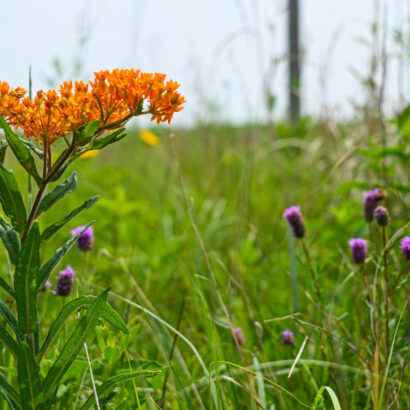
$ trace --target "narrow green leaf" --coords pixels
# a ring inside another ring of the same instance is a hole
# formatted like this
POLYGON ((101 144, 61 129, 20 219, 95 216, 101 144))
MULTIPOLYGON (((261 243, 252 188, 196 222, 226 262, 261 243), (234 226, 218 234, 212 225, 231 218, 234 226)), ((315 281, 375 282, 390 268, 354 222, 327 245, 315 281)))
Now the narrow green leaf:
POLYGON ((21 351, 18 362, 18 377, 23 409, 26 410, 41 410, 45 409, 44 403, 43 384, 39 367, 36 362, 32 351, 27 343, 23 342, 21 346, 21 351))
POLYGON ((142 97, 141 100, 139 102, 137 109, 135 113, 135 116, 139 116, 142 112, 143 108, 144 100, 142 97))
POLYGON ((22 333, 21 333, 19 328, 17 319, 13 313, 9 308, 4 301, 0 300, 0 313, 12 329, 16 335, 18 340, 22 340, 23 338, 22 333))
POLYGON ((102 306, 105 304, 108 292, 106 289, 100 296, 99 295, 91 305, 64 346, 62 351, 47 374, 44 383, 44 391, 46 398, 47 398, 54 394, 64 374, 70 366, 78 354, 87 338, 93 331, 101 315, 102 306))
POLYGON ((9 172, 0 164, 0 199, 4 212, 10 219, 13 227, 21 234, 24 232, 26 225, 26 220, 27 218, 26 211, 22 197, 17 182, 12 173, 9 172))
MULTIPOLYGON (((117 384, 130 380, 134 379, 138 377, 151 376, 151 377, 159 373, 159 370, 140 370, 142 371, 137 371, 129 373, 120 374, 112 377, 108 379, 102 384, 97 388, 97 397, 102 398, 113 390, 117 384)), ((91 394, 85 403, 80 410, 87 410, 95 404, 95 398, 94 394, 91 394)))
POLYGON ((194 410, 194 408, 191 402, 179 377, 175 369, 170 360, 168 360, 168 363, 175 379, 178 389, 181 393, 183 398, 188 410, 194 410))
POLYGON ((262 408, 267 408, 266 399, 265 385, 263 377, 263 371, 261 367, 260 363, 256 355, 252 355, 254 356, 252 357, 255 371, 255 376, 256 380, 258 397, 259 401, 262 406, 262 408))
POLYGON ((68 162, 55 174, 51 180, 53 182, 54 182, 60 179, 60 178, 65 172, 70 162, 68 162))
POLYGON ((0 327, 0 342, 12 353, 14 357, 18 358, 19 354, 19 347, 15 340, 12 337, 6 330, 0 327))
POLYGON ((102 307, 102 317, 113 326, 126 334, 130 334, 128 328, 120 314, 116 311, 107 303, 105 303, 102 307))
POLYGON ((90 208, 101 196, 98 195, 86 201, 80 206, 75 209, 70 213, 60 220, 51 225, 44 230, 41 236, 42 241, 45 241, 49 239, 56 233, 65 225, 72 219, 81 212, 86 209, 90 208))
POLYGON ((21 332, 29 336, 38 330, 38 320, 36 298, 37 300, 37 279, 40 263, 39 249, 40 243, 40 237, 38 223, 34 222, 30 231, 23 244, 18 258, 15 272, 14 283, 18 316, 19 327, 21 332))
POLYGON ((0 372, 0 391, 3 395, 9 405, 13 410, 16 409, 20 409, 22 408, 19 395, 9 383, 7 379, 4 374, 0 372))
POLYGON ((335 410, 341 410, 340 402, 339 401, 334 391, 328 386, 322 386, 318 391, 315 398, 314 403, 312 407, 313 410, 317 409, 323 398, 324 389, 325 390, 327 391, 331 399, 334 409, 335 410))
POLYGON ((13 229, 9 223, 0 215, 0 238, 2 239, 5 246, 8 252, 10 260, 13 265, 16 265, 17 257, 20 250, 20 242, 17 233, 13 229))
POLYGON ((38 184, 41 184, 42 180, 38 174, 33 157, 32 157, 28 148, 12 130, 6 121, 0 116, 0 127, 4 130, 7 141, 9 145, 16 157, 20 164, 25 168, 28 173, 32 175, 38 184))
POLYGON ((23 143, 41 159, 45 158, 44 157, 44 152, 35 145, 33 141, 30 140, 20 139, 23 143))
POLYGON ((59 263, 73 245, 82 234, 92 223, 90 223, 78 234, 72 237, 63 244, 54 254, 49 260, 42 265, 40 269, 38 274, 37 287, 38 292, 43 289, 45 283, 48 279, 53 270, 59 263))
POLYGON ((1 142, 0 140, 0 164, 3 164, 5 159, 6 152, 7 150, 8 144, 7 142, 2 140, 1 142))
POLYGON ((90 149, 95 150, 99 150, 110 144, 117 142, 126 136, 124 127, 114 132, 108 134, 104 136, 98 138, 93 141, 90 147, 90 149))
POLYGON ((0 287, 13 298, 15 298, 15 293, 12 287, 1 277, 0 278, 0 287))
POLYGON ((41 200, 36 216, 37 217, 46 211, 55 203, 62 198, 68 193, 72 192, 76 189, 77 185, 77 176, 76 172, 72 173, 64 182, 58 185, 41 200))
POLYGON ((77 138, 77 144, 81 146, 87 144, 91 139, 97 132, 99 128, 100 122, 99 120, 95 120, 86 125, 77 138))
POLYGON ((55 161, 54 160, 54 165, 59 163, 66 154, 68 150, 68 148, 65 148, 59 155, 55 161))

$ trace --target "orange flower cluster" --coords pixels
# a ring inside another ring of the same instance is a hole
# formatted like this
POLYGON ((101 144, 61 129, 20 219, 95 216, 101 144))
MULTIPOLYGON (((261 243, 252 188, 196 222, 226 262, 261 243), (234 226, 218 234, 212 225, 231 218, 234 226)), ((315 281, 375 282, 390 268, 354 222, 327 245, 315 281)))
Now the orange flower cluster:
POLYGON ((0 115, 7 119, 14 116, 19 112, 20 108, 20 101, 22 97, 26 94, 25 90, 19 87, 15 89, 11 89, 8 83, 0 81, 0 115))
POLYGON ((59 90, 39 91, 32 100, 27 96, 27 92, 21 88, 11 89, 7 83, 0 82, 0 114, 13 126, 22 128, 27 137, 32 137, 41 143, 46 139, 50 144, 65 134, 74 134, 91 121, 100 119, 100 131, 105 129, 110 130, 122 127, 132 116, 144 114, 151 114, 151 119, 159 122, 171 121, 174 113, 183 109, 182 104, 186 101, 177 90, 180 84, 170 80, 165 82, 166 75, 157 73, 143 73, 138 70, 116 69, 112 71, 102 71, 95 73, 94 79, 88 83, 76 81, 73 87, 73 82, 65 82, 60 86, 59 90))

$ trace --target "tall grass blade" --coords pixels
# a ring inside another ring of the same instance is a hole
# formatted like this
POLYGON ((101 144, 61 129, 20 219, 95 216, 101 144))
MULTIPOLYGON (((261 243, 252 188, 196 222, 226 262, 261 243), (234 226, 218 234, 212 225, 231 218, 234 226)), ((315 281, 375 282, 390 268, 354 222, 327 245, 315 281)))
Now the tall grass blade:
POLYGON ((331 399, 334 409, 335 410, 341 410, 341 406, 336 394, 329 386, 322 386, 317 393, 314 403, 312 407, 313 410, 316 410, 323 399, 323 394, 325 390, 327 391, 331 399))
POLYGON ((383 378, 382 385, 380 392, 379 409, 382 409, 382 404, 385 390, 388 378, 388 375, 391 363, 393 352, 394 347, 396 340, 399 327, 403 315, 408 303, 408 301, 406 301, 405 305, 404 305, 402 310, 394 332, 393 338, 387 363, 385 367, 385 370, 383 378))

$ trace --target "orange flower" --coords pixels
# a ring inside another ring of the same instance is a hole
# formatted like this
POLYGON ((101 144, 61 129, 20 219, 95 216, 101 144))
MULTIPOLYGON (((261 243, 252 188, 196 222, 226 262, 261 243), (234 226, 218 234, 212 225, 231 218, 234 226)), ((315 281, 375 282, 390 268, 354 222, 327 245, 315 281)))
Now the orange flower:
POLYGON ((14 90, 10 88, 9 84, 5 82, 0 81, 0 115, 6 119, 10 121, 13 116, 19 113, 22 109, 20 101, 24 96, 27 92, 23 89, 19 87, 14 90))
POLYGON ((80 82, 65 82, 60 86, 59 90, 39 91, 32 101, 26 96, 27 92, 21 88, 11 89, 7 83, 0 81, 0 114, 14 126, 22 128, 27 137, 32 137, 38 141, 52 143, 65 134, 77 135, 83 127, 92 121, 99 120, 100 126, 98 131, 113 130, 123 127, 128 120, 134 116, 146 114, 151 114, 151 120, 170 123, 174 113, 182 110, 185 98, 177 91, 179 84, 171 80, 165 81, 167 75, 156 73, 142 73, 138 70, 115 69, 111 71, 104 71, 96 72, 94 79, 88 83, 80 82))

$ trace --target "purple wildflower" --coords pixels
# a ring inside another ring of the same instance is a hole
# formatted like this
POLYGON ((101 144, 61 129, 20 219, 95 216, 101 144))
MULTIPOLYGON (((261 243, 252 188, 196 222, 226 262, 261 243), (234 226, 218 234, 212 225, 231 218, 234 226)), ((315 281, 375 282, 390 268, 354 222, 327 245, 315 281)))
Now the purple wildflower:
POLYGON ((379 226, 387 226, 390 222, 390 216, 388 211, 385 207, 381 206, 379 206, 375 209, 374 213, 374 217, 376 221, 379 226))
POLYGON ((287 220, 291 227, 293 231, 294 236, 297 238, 304 238, 306 235, 306 230, 301 211, 299 206, 292 206, 285 210, 284 216, 287 220))
POLYGON ((366 191, 364 197, 364 218, 367 222, 371 222, 373 220, 374 212, 377 206, 379 201, 381 201, 384 197, 382 192, 377 188, 376 188, 372 191, 366 191))
POLYGON ((410 259, 410 236, 407 236, 403 238, 401 242, 402 255, 405 260, 409 261, 410 259))
POLYGON ((356 264, 363 264, 365 261, 367 253, 367 245, 366 240, 365 240, 361 238, 353 238, 349 240, 349 245, 351 249, 353 262, 356 264))
POLYGON ((294 333, 290 330, 284 330, 282 333, 281 343, 285 345, 290 345, 294 346, 295 344, 294 337, 294 333))
POLYGON ((241 328, 239 327, 238 327, 233 330, 232 339, 235 344, 237 343, 240 347, 241 346, 244 344, 245 344, 246 340, 241 328))
POLYGON ((56 290, 55 291, 55 295, 59 296, 63 296, 65 297, 71 295, 73 288, 74 281, 74 277, 75 273, 73 268, 69 266, 68 265, 66 269, 61 271, 59 276, 57 280, 56 290))
MULTIPOLYGON (((84 231, 78 239, 77 242, 78 247, 79 251, 88 251, 93 249, 94 238, 94 234, 93 229, 91 226, 84 231)), ((73 236, 77 235, 84 230, 85 226, 80 226, 70 231, 73 236)))

